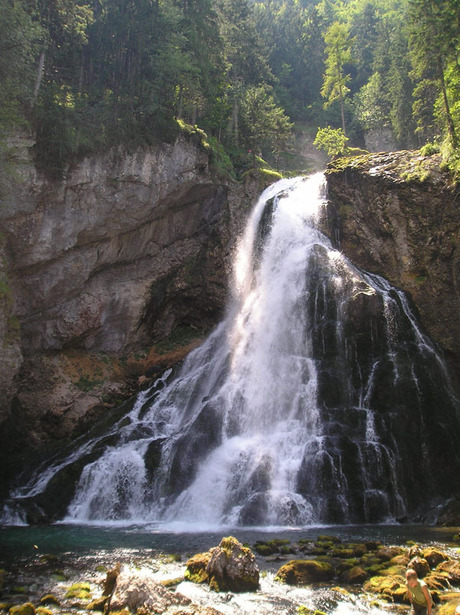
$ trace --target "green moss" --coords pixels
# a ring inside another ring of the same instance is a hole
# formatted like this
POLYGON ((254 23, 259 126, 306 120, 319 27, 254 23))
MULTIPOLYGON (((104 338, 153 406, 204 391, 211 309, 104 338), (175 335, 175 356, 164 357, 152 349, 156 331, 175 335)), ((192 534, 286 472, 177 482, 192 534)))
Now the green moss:
POLYGON ((301 615, 325 615, 327 614, 322 611, 309 609, 309 608, 303 605, 299 605, 297 608, 297 612, 301 615))
POLYGON ((250 169, 243 174, 242 178, 244 179, 247 177, 254 177, 264 181, 269 180, 270 182, 274 182, 278 180, 283 178, 283 175, 279 172, 267 167, 263 168, 254 168, 250 169))
POLYGON ((266 556, 277 553, 287 554, 293 552, 294 550, 290 545, 290 541, 286 539, 274 539, 267 541, 257 541, 254 545, 254 549, 257 553, 261 555, 266 556))
POLYGON ((60 603, 58 599, 52 594, 45 594, 40 600, 40 604, 43 605, 53 605, 60 606, 60 603))
POLYGON ((85 582, 80 582, 82 583, 77 583, 72 585, 67 591, 65 595, 66 598, 76 598, 80 600, 89 600, 91 597, 91 591, 90 584, 85 582))
POLYGON ((91 611, 97 611, 104 612, 106 604, 107 604, 108 598, 107 596, 103 596, 96 599, 91 602, 86 606, 86 610, 91 611))
POLYGON ((36 611, 34 605, 30 603, 24 603, 26 604, 18 605, 14 606, 9 609, 9 615, 35 615, 36 611))
POLYGON ((317 539, 317 541, 323 541, 331 542, 336 544, 341 542, 341 540, 339 537, 332 535, 319 535, 317 539))
POLYGON ((167 588, 174 587, 181 583, 184 579, 184 577, 177 577, 177 578, 161 580, 160 584, 167 588))
POLYGON ((211 556, 209 552, 197 554, 190 558, 187 563, 186 568, 184 575, 184 578, 189 581, 200 584, 203 583, 208 582, 209 576, 206 570, 208 564, 210 560, 211 556))
POLYGON ((257 542, 254 546, 254 549, 259 555, 266 556, 273 554, 273 551, 271 547, 267 544, 257 544, 257 542))
POLYGON ((428 143, 420 149, 420 153, 424 156, 430 156, 434 154, 440 153, 440 148, 439 144, 433 143, 428 143))
POLYGON ((315 582, 323 582, 330 581, 334 575, 334 569, 331 564, 323 561, 319 561, 317 560, 292 560, 281 567, 278 571, 275 579, 284 582, 290 585, 304 585, 315 582))

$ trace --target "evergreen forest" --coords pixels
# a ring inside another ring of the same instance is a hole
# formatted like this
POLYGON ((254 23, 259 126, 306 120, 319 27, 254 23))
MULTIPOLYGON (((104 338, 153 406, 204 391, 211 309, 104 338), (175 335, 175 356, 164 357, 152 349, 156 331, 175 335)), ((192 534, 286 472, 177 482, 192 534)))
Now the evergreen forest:
POLYGON ((129 148, 174 140, 181 131, 197 134, 228 173, 238 176, 261 158, 280 170, 290 169, 293 143, 297 135, 308 135, 332 155, 346 146, 368 148, 370 142, 387 143, 387 150, 426 147, 441 152, 452 167, 458 166, 458 134, 460 130, 460 0, 0 0, 0 76, 1 82, 0 121, 2 148, 8 136, 19 130, 33 134, 35 163, 53 177, 62 177, 68 165, 89 154, 121 144, 129 148))

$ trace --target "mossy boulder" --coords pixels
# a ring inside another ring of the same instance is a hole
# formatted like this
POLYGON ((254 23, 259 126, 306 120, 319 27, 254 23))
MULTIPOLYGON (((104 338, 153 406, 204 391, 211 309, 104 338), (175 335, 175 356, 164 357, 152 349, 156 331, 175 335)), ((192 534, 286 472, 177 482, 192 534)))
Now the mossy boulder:
POLYGON ((308 608, 304 605, 300 605, 297 610, 298 614, 299 615, 326 615, 326 613, 322 611, 308 608))
POLYGON ((449 560, 449 556, 444 552, 436 548, 432 547, 428 547, 422 551, 422 556, 429 564, 430 568, 434 568, 442 562, 449 560))
POLYGON ((367 574, 365 570, 360 566, 355 566, 350 569, 343 572, 340 577, 341 582, 348 584, 355 585, 359 585, 363 583, 367 578, 367 574))
POLYGON ((14 606, 9 609, 9 615, 35 615, 36 611, 34 605, 31 603, 24 603, 24 604, 14 606))
POLYGON ((452 594, 442 596, 443 601, 436 611, 437 615, 455 615, 458 613, 457 609, 460 608, 460 593, 450 593, 452 594))
POLYGON ((91 589, 90 584, 85 582, 80 583, 76 583, 71 586, 66 592, 65 597, 68 599, 74 598, 78 600, 91 600, 91 589))
POLYGON ((375 557, 382 561, 389 561, 398 555, 402 555, 406 552, 403 548, 395 546, 385 547, 387 546, 381 546, 375 553, 375 557))
POLYGON ((364 583, 363 587, 364 591, 379 594, 381 597, 396 603, 408 602, 407 591, 405 584, 405 578, 401 576, 400 577, 384 576, 374 576, 364 583))
POLYGON ((419 578, 424 578, 430 571, 430 565, 426 559, 422 557, 417 556, 412 558, 409 562, 408 567, 416 571, 419 578))
POLYGON ((398 576, 405 577, 406 567, 401 565, 390 565, 390 566, 382 568, 380 571, 380 576, 398 576))
POLYGON ((259 570, 253 553, 248 547, 244 547, 238 540, 230 536, 222 539, 219 546, 210 550, 211 557, 207 566, 207 570, 210 579, 209 584, 211 588, 217 591, 228 591, 239 592, 256 591, 259 587, 259 570))
POLYGON ((277 572, 276 579, 281 581, 290 585, 306 585, 319 582, 328 582, 332 580, 335 574, 334 567, 328 562, 321 561, 317 560, 292 560, 283 565, 277 572))
POLYGON ((104 612, 105 610, 106 605, 109 598, 106 596, 102 596, 92 601, 86 606, 86 610, 91 611, 97 611, 104 612))
POLYGON ((448 574, 448 578, 450 582, 454 585, 460 585, 460 561, 456 560, 449 560, 439 564, 436 568, 436 572, 444 572, 448 574))
POLYGON ((408 553, 403 553, 392 558, 389 562, 392 565, 396 565, 404 567, 407 567, 409 563, 410 559, 408 553))
POLYGON ((218 547, 211 548, 209 552, 198 554, 189 559, 187 563, 184 578, 195 583, 208 583, 211 589, 218 591, 228 591, 239 592, 256 591, 259 587, 259 570, 253 553, 248 547, 244 547, 238 540, 230 536, 222 539, 218 547))
POLYGON ((187 580, 199 584, 204 583, 209 581, 209 575, 207 571, 207 567, 211 557, 210 551, 204 553, 200 553, 193 556, 187 561, 184 577, 187 580))
POLYGON ((254 544, 253 549, 260 555, 264 556, 268 556, 274 554, 285 554, 294 552, 294 548, 290 545, 290 541, 286 539, 275 539, 267 541, 258 541, 254 544))
POLYGON ((54 594, 44 594, 40 599, 40 605, 49 605, 60 606, 60 602, 56 597, 54 594))

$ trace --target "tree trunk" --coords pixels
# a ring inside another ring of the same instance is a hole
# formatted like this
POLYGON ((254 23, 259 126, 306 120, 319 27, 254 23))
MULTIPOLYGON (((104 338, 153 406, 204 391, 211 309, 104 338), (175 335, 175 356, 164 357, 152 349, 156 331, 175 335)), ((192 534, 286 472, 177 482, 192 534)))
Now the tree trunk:
POLYGON ((444 104, 446 115, 448 130, 452 145, 455 149, 457 146, 457 140, 455 128, 449 105, 443 67, 442 66, 442 60, 440 56, 438 56, 438 67, 444 104))

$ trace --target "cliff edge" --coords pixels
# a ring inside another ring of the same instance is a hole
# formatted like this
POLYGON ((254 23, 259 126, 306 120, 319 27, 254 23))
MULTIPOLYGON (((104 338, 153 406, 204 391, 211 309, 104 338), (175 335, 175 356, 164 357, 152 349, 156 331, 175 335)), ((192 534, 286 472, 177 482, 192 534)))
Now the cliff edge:
POLYGON ((183 357, 220 320, 226 301, 233 246, 248 212, 261 190, 261 179, 253 177, 240 184, 214 172, 211 152, 194 136, 182 136, 173 143, 132 151, 120 148, 87 158, 68 169, 62 181, 51 180, 38 171, 32 158, 33 143, 21 138, 11 140, 8 150, 9 167, 0 176, 0 387, 0 462, 6 482, 22 468, 82 432, 88 425, 132 394, 145 374, 158 373, 183 357))
POLYGON ((333 242, 359 267, 382 276, 408 293, 417 309, 423 327, 443 351, 458 385, 460 381, 460 237, 459 187, 453 184, 447 171, 443 171, 440 155, 424 156, 418 151, 402 151, 390 153, 364 155, 331 163, 327 171, 328 203, 328 232, 333 242))

